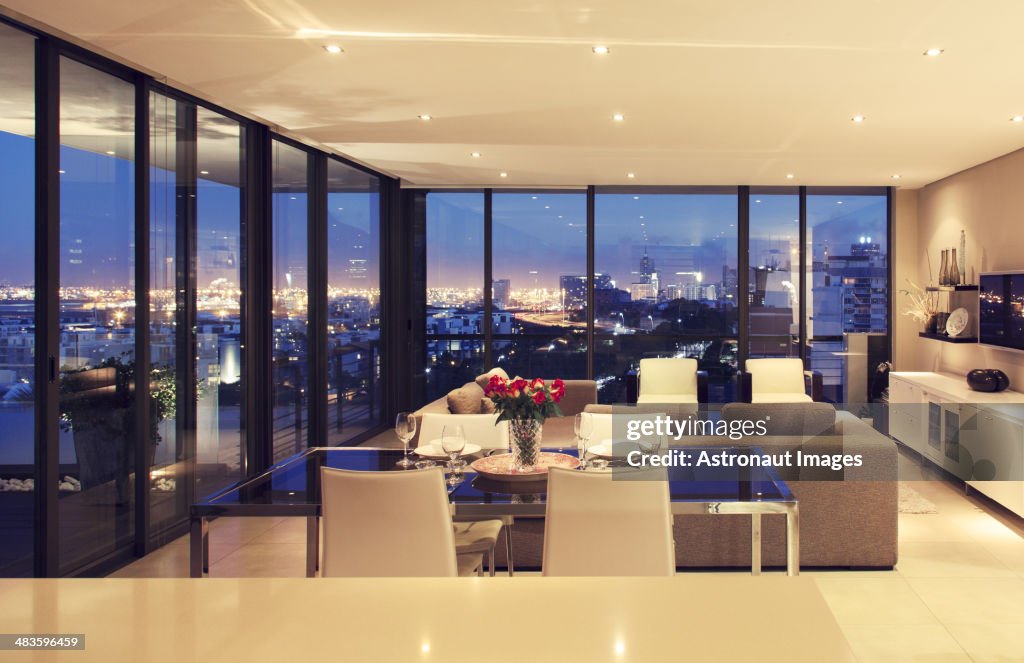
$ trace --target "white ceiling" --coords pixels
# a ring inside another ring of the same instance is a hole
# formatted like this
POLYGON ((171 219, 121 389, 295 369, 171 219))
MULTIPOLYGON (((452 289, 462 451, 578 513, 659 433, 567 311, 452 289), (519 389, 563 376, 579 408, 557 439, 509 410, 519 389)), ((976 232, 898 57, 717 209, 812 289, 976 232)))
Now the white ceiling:
POLYGON ((589 184, 722 184, 891 185, 917 187, 1024 146, 1024 125, 1008 119, 1024 112, 1024 58, 1020 54, 1024 4, 1018 0, 864 0, 712 1, 402 0, 3 0, 8 7, 185 86, 220 104, 264 119, 418 185, 570 186, 589 184), (321 47, 337 42, 346 52, 331 57, 321 47), (925 57, 922 51, 935 45, 946 50, 939 58, 925 57), (593 55, 593 44, 608 44, 610 56, 593 55), (867 117, 861 125, 849 121, 857 113, 867 117), (623 123, 612 122, 616 111, 626 115, 623 123))

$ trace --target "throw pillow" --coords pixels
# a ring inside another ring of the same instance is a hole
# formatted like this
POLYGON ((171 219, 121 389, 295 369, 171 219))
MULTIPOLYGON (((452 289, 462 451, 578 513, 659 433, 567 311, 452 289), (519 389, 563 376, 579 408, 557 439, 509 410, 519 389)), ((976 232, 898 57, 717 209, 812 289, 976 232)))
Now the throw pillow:
POLYGON ((483 396, 483 390, 474 383, 467 383, 467 384, 448 393, 446 399, 448 406, 449 412, 453 414, 476 414, 480 413, 481 403, 483 396))
POLYGON ((502 378, 507 380, 509 375, 501 368, 495 368, 475 378, 475 383, 482 389, 486 388, 489 381, 493 375, 497 375, 502 378))

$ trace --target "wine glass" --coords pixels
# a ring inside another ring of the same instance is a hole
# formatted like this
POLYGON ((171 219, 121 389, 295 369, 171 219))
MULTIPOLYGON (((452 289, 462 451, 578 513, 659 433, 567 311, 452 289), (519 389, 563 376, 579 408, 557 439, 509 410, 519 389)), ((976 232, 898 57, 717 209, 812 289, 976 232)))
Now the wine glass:
POLYGON ((451 424, 444 427, 442 431, 442 449, 449 457, 453 464, 465 447, 466 442, 463 426, 459 424, 451 424))
POLYGON ((398 461, 397 466, 405 468, 413 467, 414 463, 409 458, 409 444, 415 435, 417 424, 416 418, 412 416, 410 412, 399 412, 396 418, 395 425, 395 431, 399 438, 403 443, 404 454, 402 459, 398 461))
POLYGON ((589 439, 592 434, 593 423, 591 417, 584 413, 579 413, 575 416, 574 423, 574 430, 577 440, 580 463, 580 469, 586 469, 588 465, 586 455, 589 444, 589 439))

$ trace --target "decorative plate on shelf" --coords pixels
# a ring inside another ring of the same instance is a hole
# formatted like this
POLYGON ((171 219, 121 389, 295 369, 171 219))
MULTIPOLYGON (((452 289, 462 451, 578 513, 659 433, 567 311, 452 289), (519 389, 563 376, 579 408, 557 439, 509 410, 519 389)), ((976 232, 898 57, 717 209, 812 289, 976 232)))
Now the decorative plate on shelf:
POLYGON ((578 458, 566 454, 550 452, 539 452, 538 461, 531 472, 513 472, 512 467, 512 454, 503 454, 490 456, 473 461, 469 466, 480 475, 498 481, 534 481, 546 479, 549 468, 554 467, 569 469, 576 469, 580 463, 578 458))
MULTIPOLYGON (((433 459, 448 459, 449 455, 443 450, 441 440, 433 440, 424 445, 417 447, 413 452, 421 457, 433 459)), ((466 443, 460 456, 467 456, 472 455, 481 451, 481 447, 470 443, 466 443)))
POLYGON ((967 309, 962 307, 956 309, 950 314, 945 327, 946 333, 952 337, 957 337, 965 331, 968 325, 969 317, 967 309))

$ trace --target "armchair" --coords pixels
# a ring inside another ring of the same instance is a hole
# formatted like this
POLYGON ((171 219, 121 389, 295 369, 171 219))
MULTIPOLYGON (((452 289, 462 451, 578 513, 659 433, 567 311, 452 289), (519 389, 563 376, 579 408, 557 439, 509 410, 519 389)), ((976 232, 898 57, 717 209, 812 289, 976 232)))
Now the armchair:
POLYGON ((802 359, 796 358, 760 358, 746 360, 746 370, 740 373, 741 401, 751 403, 774 403, 817 402, 823 400, 823 385, 821 372, 805 370, 802 359))
POLYGON ((708 403, 707 371, 698 371, 697 360, 690 358, 641 358, 639 370, 630 372, 627 376, 627 401, 631 403, 644 404, 663 404, 708 403))

